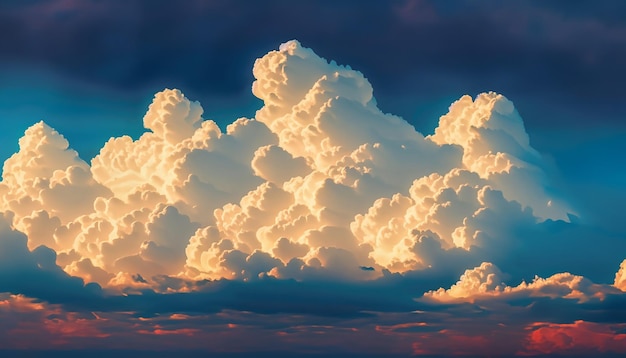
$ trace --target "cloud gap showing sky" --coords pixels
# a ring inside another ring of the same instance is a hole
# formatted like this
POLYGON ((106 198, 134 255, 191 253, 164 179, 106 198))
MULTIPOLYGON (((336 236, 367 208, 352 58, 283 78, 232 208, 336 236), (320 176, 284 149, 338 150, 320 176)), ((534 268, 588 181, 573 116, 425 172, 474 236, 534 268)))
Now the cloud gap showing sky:
POLYGON ((379 110, 370 83, 361 72, 319 56, 293 39, 254 61, 252 93, 264 103, 252 118, 236 118, 223 131, 200 104, 174 88, 156 93, 143 118, 144 133, 138 137, 124 136, 110 138, 88 164, 61 134, 43 121, 31 125, 19 140, 19 150, 4 162, 0 189, 0 347, 8 349, 42 349, 181 350, 227 353, 265 352, 311 354, 483 355, 616 354, 626 353, 626 244, 624 237, 587 220, 554 179, 555 165, 532 146, 523 121, 512 101, 494 91, 457 99, 431 134, 422 134, 400 117, 379 110))

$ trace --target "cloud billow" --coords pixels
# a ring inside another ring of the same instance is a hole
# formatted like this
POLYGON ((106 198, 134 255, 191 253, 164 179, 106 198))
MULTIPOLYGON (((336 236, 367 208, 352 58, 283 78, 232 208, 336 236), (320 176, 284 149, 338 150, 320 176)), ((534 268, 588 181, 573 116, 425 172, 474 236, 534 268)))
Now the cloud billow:
POLYGON ((262 275, 300 279, 323 276, 351 279, 379 278, 382 271, 403 272, 431 267, 445 270, 445 256, 460 252, 488 261, 493 239, 504 249, 514 240, 508 237, 490 237, 518 227, 530 227, 547 219, 566 220, 570 208, 557 196, 552 195, 542 156, 531 147, 521 119, 511 102, 502 95, 487 92, 472 100, 468 95, 453 103, 432 136, 424 136, 399 117, 378 110, 371 86, 362 73, 323 59, 293 40, 255 61, 252 92, 266 103, 253 119, 239 118, 223 132, 213 121, 204 119, 201 105, 186 98, 178 89, 157 93, 142 122, 148 131, 135 141, 126 136, 110 139, 88 166, 61 135, 42 122, 28 129, 20 142, 20 151, 5 162, 1 191, 4 211, 13 213, 13 227, 31 236, 29 248, 43 243, 63 256, 63 266, 77 276, 98 278, 105 287, 114 276, 118 284, 137 272, 145 277, 163 274, 189 278, 253 278, 262 275), (101 269, 110 275, 93 274, 101 269))
MULTIPOLYGON (((434 134, 425 136, 399 117, 379 111, 370 85, 362 73, 323 59, 293 39, 255 61, 252 93, 265 102, 254 118, 239 118, 222 131, 214 121, 203 118, 204 109, 175 88, 157 93, 144 118, 145 133, 135 141, 129 135, 110 139, 88 165, 59 133, 41 121, 28 129, 19 141, 20 150, 5 162, 0 190, 1 231, 0 290, 55 302, 62 301, 43 286, 55 282, 67 288, 66 296, 93 295, 98 298, 92 310, 138 310, 144 293, 174 293, 154 300, 154 311, 165 311, 177 301, 213 303, 211 309, 198 310, 205 314, 230 309, 260 313, 292 313, 321 314, 324 309, 305 296, 319 294, 322 302, 345 300, 335 315, 357 317, 365 311, 386 311, 378 296, 367 301, 358 295, 332 295, 330 291, 315 292, 314 285, 364 287, 364 292, 389 283, 397 294, 408 281, 415 284, 408 296, 424 299, 418 304, 403 296, 398 307, 408 310, 459 305, 485 300, 558 299, 588 303, 622 295, 624 264, 616 275, 614 284, 595 284, 583 275, 602 279, 614 273, 624 255, 617 250, 600 257, 611 244, 602 238, 588 251, 590 228, 571 220, 573 210, 550 184, 550 165, 531 145, 522 120, 511 101, 493 92, 459 98, 440 120, 434 134), (268 288, 311 304, 274 305, 268 288), (237 290, 261 293, 266 303, 241 300, 237 290), (48 282, 40 287, 18 284, 19 280, 48 282), (577 262, 598 263, 598 267, 580 267, 577 262)), ((562 326, 541 326, 541 334, 549 334, 562 326)), ((583 326, 595 332, 604 328, 583 326)))

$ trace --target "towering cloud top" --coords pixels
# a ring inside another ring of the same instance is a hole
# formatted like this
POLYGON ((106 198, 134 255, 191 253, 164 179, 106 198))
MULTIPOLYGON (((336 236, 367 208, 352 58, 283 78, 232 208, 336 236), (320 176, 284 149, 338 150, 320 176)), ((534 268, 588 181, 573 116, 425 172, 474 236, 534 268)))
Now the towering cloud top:
POLYGON ((19 141, 19 145, 20 151, 5 161, 3 169, 3 183, 10 183, 17 185, 24 181, 39 179, 50 179, 53 175, 55 170, 61 169, 64 170, 69 167, 76 166, 87 169, 87 164, 79 158, 77 152, 69 148, 69 143, 63 136, 42 121, 28 128, 23 136, 19 141))
MULTIPOLYGON (((0 211, 8 213, 14 228, 28 235, 31 249, 42 243, 58 252, 57 264, 70 273, 109 287, 147 285, 153 276, 166 275, 192 279, 224 277, 249 280, 268 275, 300 279, 369 279, 388 273, 415 270, 457 271, 485 261, 502 261, 515 250, 517 237, 503 234, 510 227, 566 217, 566 207, 552 197, 542 157, 531 147, 522 120, 509 99, 494 93, 481 94, 474 100, 466 95, 452 105, 433 135, 425 137, 402 119, 378 110, 369 81, 359 72, 326 60, 291 40, 255 62, 252 92, 265 102, 254 119, 238 118, 223 132, 213 121, 203 119, 201 104, 189 100, 177 89, 157 93, 144 118, 146 132, 137 141, 127 136, 110 139, 88 166, 68 145, 66 139, 42 122, 30 127, 20 141, 20 151, 6 161, 0 188, 0 211)), ((475 276, 488 278, 476 288, 480 292, 498 288, 499 271, 489 263, 471 272, 445 294, 463 298, 475 276)))
POLYGON ((144 118, 144 127, 155 133, 155 135, 171 144, 175 144, 193 135, 196 129, 200 127, 203 110, 199 103, 190 101, 178 90, 166 90, 159 93, 157 93, 144 118))

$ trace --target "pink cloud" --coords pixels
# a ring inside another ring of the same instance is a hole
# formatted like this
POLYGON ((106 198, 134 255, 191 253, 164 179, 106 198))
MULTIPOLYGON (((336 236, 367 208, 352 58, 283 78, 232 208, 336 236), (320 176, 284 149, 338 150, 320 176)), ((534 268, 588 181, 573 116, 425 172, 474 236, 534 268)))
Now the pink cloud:
POLYGON ((607 353, 626 353, 626 334, 622 333, 617 333, 619 328, 624 329, 626 324, 613 325, 589 322, 579 320, 571 324, 539 323, 532 324, 526 328, 530 330, 526 340, 526 344, 522 353, 530 355, 540 354, 563 353, 574 353, 581 354, 598 352, 607 353))
POLYGON ((184 328, 172 329, 173 330, 163 329, 158 325, 152 330, 139 330, 138 333, 143 334, 148 334, 160 336, 169 335, 178 335, 193 336, 201 331, 197 329, 184 328))

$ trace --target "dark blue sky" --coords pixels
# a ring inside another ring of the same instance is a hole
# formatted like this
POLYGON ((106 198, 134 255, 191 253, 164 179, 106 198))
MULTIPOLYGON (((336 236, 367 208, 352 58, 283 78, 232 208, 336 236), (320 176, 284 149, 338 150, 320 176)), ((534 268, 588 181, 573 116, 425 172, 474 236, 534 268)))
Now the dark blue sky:
POLYGON ((253 61, 293 37, 320 55, 359 70, 371 81, 380 109, 402 116, 424 134, 430 134, 450 103, 464 94, 474 95, 491 89, 505 95, 514 102, 523 117, 533 145, 545 155, 552 156, 560 172, 574 188, 592 185, 609 190, 622 188, 626 177, 621 153, 626 152, 626 107, 620 105, 626 97, 626 23, 621 15, 626 13, 625 2, 549 1, 504 2, 498 1, 305 1, 291 2, 274 0, 261 2, 237 1, 41 1, 5 1, 0 4, 0 88, 1 158, 6 158, 17 149, 17 139, 30 124, 42 119, 64 134, 87 161, 94 156, 109 137, 130 134, 135 137, 143 131, 141 119, 154 93, 164 88, 179 88, 203 105, 206 118, 215 119, 223 127, 240 116, 252 117, 262 103, 251 94, 253 61), (92 128, 91 135, 86 137, 84 128, 92 128))

